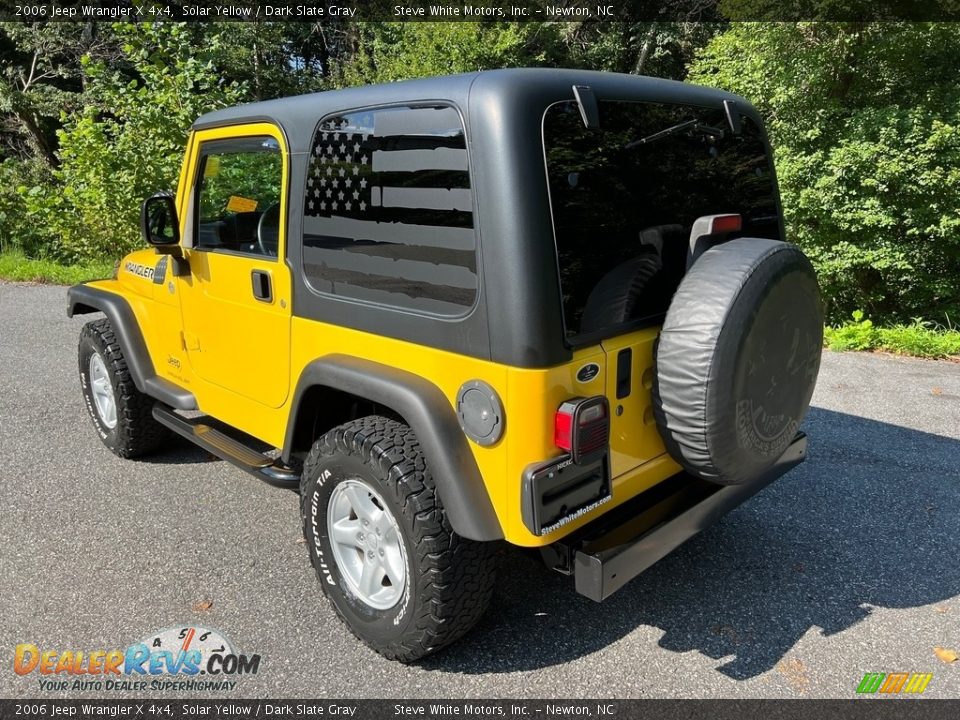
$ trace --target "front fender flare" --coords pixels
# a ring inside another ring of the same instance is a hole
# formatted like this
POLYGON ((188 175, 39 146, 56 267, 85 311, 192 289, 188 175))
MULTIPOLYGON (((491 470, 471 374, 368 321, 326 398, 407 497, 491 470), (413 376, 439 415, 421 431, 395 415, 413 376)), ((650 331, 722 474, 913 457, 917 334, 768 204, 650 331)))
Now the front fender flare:
POLYGON ((156 375, 155 369, 147 348, 137 319, 127 300, 120 295, 84 284, 71 286, 67 292, 67 314, 71 319, 74 315, 101 312, 107 317, 120 345, 130 374, 138 390, 174 408, 182 410, 197 410, 197 404, 193 394, 156 375))
POLYGON ((301 401, 309 388, 319 386, 347 392, 390 408, 401 415, 413 430, 422 448, 451 525, 460 536, 473 540, 486 541, 502 539, 503 533, 476 462, 449 402, 437 386, 417 375, 375 362, 339 354, 331 354, 315 360, 307 365, 300 376, 295 393, 283 451, 283 459, 289 463, 301 401))

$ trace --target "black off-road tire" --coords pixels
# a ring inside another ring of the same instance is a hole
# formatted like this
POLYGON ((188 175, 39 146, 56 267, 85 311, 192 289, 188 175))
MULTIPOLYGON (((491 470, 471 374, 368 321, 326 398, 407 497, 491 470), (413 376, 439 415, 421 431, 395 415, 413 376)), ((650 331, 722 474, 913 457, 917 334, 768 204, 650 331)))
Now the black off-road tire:
POLYGON ((78 359, 81 387, 86 406, 95 428, 103 443, 116 455, 122 458, 135 458, 156 450, 169 441, 171 433, 153 418, 152 409, 156 401, 138 390, 131 376, 121 348, 108 320, 101 319, 86 324, 81 331, 78 350, 78 359), (89 377, 90 360, 92 353, 97 353, 103 361, 110 379, 116 405, 117 422, 113 428, 108 427, 101 418, 97 411, 89 377))
POLYGON ((321 586, 337 613, 354 635, 378 653, 390 659, 409 663, 443 648, 468 632, 485 612, 493 592, 496 563, 496 544, 462 539, 452 529, 413 431, 402 423, 380 416, 368 416, 334 428, 315 442, 305 462, 301 484, 301 508, 304 538, 321 586), (333 555, 327 524, 328 504, 335 487, 346 480, 360 480, 379 493, 400 529, 406 562, 406 582, 403 594, 393 607, 385 610, 374 609, 352 591, 333 555))

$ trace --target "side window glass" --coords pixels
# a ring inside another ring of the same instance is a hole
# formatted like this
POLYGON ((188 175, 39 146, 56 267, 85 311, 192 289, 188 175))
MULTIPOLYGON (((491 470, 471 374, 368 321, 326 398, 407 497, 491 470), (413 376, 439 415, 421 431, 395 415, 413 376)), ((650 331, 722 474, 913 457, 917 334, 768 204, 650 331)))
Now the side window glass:
POLYGON ((279 247, 280 205, 282 182, 282 161, 279 144, 275 138, 264 136, 212 141, 201 146, 196 202, 196 247, 217 251, 222 250, 272 257, 277 257, 279 247))
POLYGON ((472 200, 464 130, 458 113, 451 107, 397 107, 328 117, 320 123, 313 141, 305 188, 303 254, 304 273, 310 286, 318 292, 440 315, 461 315, 475 303, 478 285, 472 200))

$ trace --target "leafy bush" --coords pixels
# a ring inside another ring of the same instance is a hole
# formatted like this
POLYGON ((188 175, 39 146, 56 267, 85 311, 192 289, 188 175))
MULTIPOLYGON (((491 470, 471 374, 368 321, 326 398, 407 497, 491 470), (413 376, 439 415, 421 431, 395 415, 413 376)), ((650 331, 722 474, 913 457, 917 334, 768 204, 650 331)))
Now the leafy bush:
POLYGON ((824 336, 825 344, 831 349, 836 351, 867 350, 875 348, 877 343, 878 332, 870 319, 865 319, 863 311, 857 310, 852 313, 853 322, 849 322, 835 327, 826 326, 824 336))
POLYGON ((951 325, 948 319, 946 327, 917 318, 906 324, 900 324, 884 328, 875 327, 871 320, 866 319, 862 311, 858 310, 852 313, 852 322, 825 328, 825 345, 834 351, 846 351, 879 350, 908 355, 936 358, 960 356, 960 331, 951 325))
POLYGON ((65 262, 120 255, 139 244, 139 207, 143 199, 157 190, 175 188, 188 128, 202 112, 239 102, 243 95, 238 85, 222 83, 210 59, 221 38, 215 34, 208 35, 206 48, 194 47, 188 28, 177 24, 142 24, 117 26, 125 59, 138 77, 134 80, 98 61, 85 61, 86 101, 82 108, 65 116, 63 129, 58 132, 60 166, 52 172, 56 193, 39 184, 21 190, 22 203, 35 222, 49 234, 44 243, 48 255, 65 262))
POLYGON ((916 319, 911 324, 878 329, 878 349, 896 353, 928 357, 941 357, 960 356, 960 331, 953 329, 942 329, 932 323, 916 319))
POLYGON ((112 261, 96 260, 78 263, 67 266, 50 260, 30 258, 17 250, 4 250, 0 255, 0 278, 14 281, 47 283, 69 285, 96 279, 108 278, 112 275, 113 265, 112 261))
POLYGON ((20 162, 10 158, 0 161, 0 253, 17 252, 39 257, 45 254, 44 244, 49 239, 34 219, 29 216, 24 196, 31 191, 35 194, 41 193, 45 184, 51 181, 50 172, 39 162, 20 162))
POLYGON ((739 92, 756 105, 766 119, 774 148, 788 232, 804 249, 816 265, 832 319, 839 320, 860 307, 882 322, 906 322, 914 316, 960 315, 960 129, 960 87, 956 82, 956 59, 960 54, 960 35, 950 23, 829 23, 767 24, 737 23, 707 46, 692 69, 691 79, 739 92))

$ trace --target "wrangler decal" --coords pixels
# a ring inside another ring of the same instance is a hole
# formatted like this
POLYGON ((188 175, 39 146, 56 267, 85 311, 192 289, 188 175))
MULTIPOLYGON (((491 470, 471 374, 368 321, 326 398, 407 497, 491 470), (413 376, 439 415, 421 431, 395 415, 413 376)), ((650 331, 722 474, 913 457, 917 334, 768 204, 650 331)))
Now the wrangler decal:
POLYGON ((154 276, 154 268, 149 267, 141 264, 128 261, 124 266, 124 270, 129 273, 142 277, 149 280, 152 280, 154 276))

